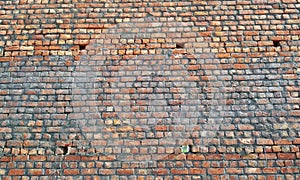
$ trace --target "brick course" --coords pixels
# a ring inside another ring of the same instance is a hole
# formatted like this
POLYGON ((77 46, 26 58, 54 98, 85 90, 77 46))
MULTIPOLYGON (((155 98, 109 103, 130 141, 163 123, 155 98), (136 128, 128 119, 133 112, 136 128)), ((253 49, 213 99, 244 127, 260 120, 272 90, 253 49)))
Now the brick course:
POLYGON ((64 0, 58 1, 30 0, 0 1, 0 179, 34 178, 39 179, 150 179, 300 179, 300 162, 299 89, 300 57, 299 26, 300 0, 192 1, 124 1, 114 0, 108 1, 64 0), (182 147, 189 147, 188 153, 183 153, 182 147))

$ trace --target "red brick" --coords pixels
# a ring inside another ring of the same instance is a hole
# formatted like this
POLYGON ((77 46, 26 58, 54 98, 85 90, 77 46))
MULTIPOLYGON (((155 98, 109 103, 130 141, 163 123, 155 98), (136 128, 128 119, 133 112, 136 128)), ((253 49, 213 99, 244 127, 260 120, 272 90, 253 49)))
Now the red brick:
POLYGON ((129 132, 133 131, 133 127, 129 126, 124 126, 120 127, 116 130, 119 132, 129 132))
POLYGON ((82 169, 81 172, 82 175, 97 174, 97 169, 82 169))
POLYGON ((300 115, 300 110, 291 110, 290 113, 291 116, 295 116, 299 117, 300 115))
POLYGON ((64 169, 63 174, 66 175, 76 175, 80 174, 80 173, 79 169, 64 169))
POLYGON ((244 172, 242 168, 226 168, 226 173, 231 174, 243 174, 244 172))
POLYGON ((244 31, 244 35, 249 36, 258 36, 259 35, 259 31, 244 31))
POLYGON ((273 145, 274 144, 272 139, 266 139, 261 138, 257 139, 257 144, 260 145, 273 145))
POLYGON ((82 158, 80 156, 74 155, 67 155, 69 156, 65 156, 65 161, 78 161, 82 158))
POLYGON ((295 153, 279 153, 277 154, 278 158, 279 159, 295 159, 295 153))
POLYGON ((26 147, 34 147, 38 146, 39 142, 37 141, 29 140, 25 140, 27 141, 24 141, 23 145, 26 147))
POLYGON ((300 138, 295 138, 292 144, 300 144, 300 138))
POLYGON ((104 156, 99 156, 99 160, 104 161, 112 161, 116 160, 116 156, 114 155, 108 155, 104 156))
POLYGON ((286 139, 279 139, 281 140, 277 140, 273 143, 275 144, 280 145, 285 145, 294 144, 292 142, 286 139))
POLYGON ((208 160, 220 160, 224 157, 223 156, 222 154, 209 154, 204 157, 208 160))
POLYGON ((168 129, 168 127, 164 125, 158 125, 155 127, 156 131, 167 131, 168 129))
POLYGON ((5 127, 1 127, 0 130, 0 132, 4 133, 8 133, 12 132, 12 129, 10 128, 5 127))
POLYGON ((277 168, 267 167, 269 168, 263 168, 263 173, 269 173, 267 174, 273 173, 277 173, 278 169, 277 171, 277 168))
POLYGON ((200 65, 189 65, 188 67, 187 65, 187 70, 196 70, 200 69, 200 65))
POLYGON ((215 56, 218 58, 230 58, 231 57, 230 53, 219 53, 215 56))
POLYGON ((13 157, 13 161, 28 161, 28 156, 26 155, 18 155, 13 157))
POLYGON ((98 156, 81 156, 81 161, 95 161, 99 159, 98 156))
POLYGON ((7 146, 17 146, 21 147, 23 144, 23 142, 22 141, 14 140, 10 140, 8 141, 7 142, 7 146))
POLYGON ((8 162, 12 161, 12 158, 9 156, 3 156, 1 157, 0 158, 0 162, 8 162))
POLYGON ((206 32, 199 32, 200 37, 201 36, 205 36, 210 37, 212 34, 213 33, 208 31, 206 32))
POLYGON ((225 139, 221 142, 225 144, 223 145, 232 145, 237 144, 237 140, 235 139, 225 139))
POLYGON ((245 168, 245 173, 248 174, 257 174, 261 173, 261 169, 259 168, 245 168))
POLYGON ((228 160, 237 160, 241 158, 242 157, 238 154, 225 154, 225 159, 228 160))
POLYGON ((276 30, 276 34, 279 35, 284 35, 289 34, 289 30, 276 30))
POLYGON ((160 169, 155 170, 154 169, 153 174, 161 175, 165 175, 169 174, 169 170, 164 168, 160 168, 160 169))
POLYGON ((28 175, 32 175, 37 176, 44 175, 44 170, 42 169, 29 169, 28 171, 28 175))
POLYGON ((243 156, 242 155, 242 159, 257 159, 258 157, 258 155, 256 154, 248 154, 243 156))
POLYGON ((281 171, 280 169, 281 173, 286 174, 295 174, 299 173, 299 168, 297 167, 283 167, 282 169, 281 167, 281 171))
POLYGON ((29 157, 30 160, 35 161, 46 161, 46 156, 40 155, 33 155, 29 157))
POLYGON ((117 172, 117 174, 124 175, 130 175, 134 174, 134 170, 132 169, 118 169, 117 172))
POLYGON ((208 170, 208 174, 218 175, 226 173, 224 171, 224 168, 209 168, 208 170))
POLYGON ((268 159, 277 159, 277 157, 276 153, 261 153, 260 155, 259 153, 259 158, 261 159, 265 159, 263 160, 268 159))
POLYGON ((186 160, 186 155, 182 153, 180 154, 179 154, 175 156, 174 155, 174 160, 182 160, 180 161, 186 160))
POLYGON ((206 169, 202 168, 190 168, 189 170, 189 174, 194 174, 192 175, 201 174, 206 174, 206 169))
POLYGON ((25 175, 23 174, 25 174, 25 170, 23 169, 10 169, 8 173, 9 176, 25 175))
POLYGON ((115 174, 115 170, 111 169, 99 169, 99 174, 106 175, 111 175, 115 174))
POLYGON ((248 67, 248 65, 246 64, 234 64, 233 68, 236 69, 247 69, 248 67))
POLYGON ((201 68, 204 69, 209 69, 209 70, 213 69, 217 69, 217 66, 215 65, 202 65, 201 68))
POLYGON ((178 169, 176 168, 172 168, 171 170, 171 174, 180 174, 181 175, 188 174, 188 169, 186 168, 178 169))
POLYGON ((188 160, 204 160, 205 158, 203 154, 188 154, 187 157, 188 160))

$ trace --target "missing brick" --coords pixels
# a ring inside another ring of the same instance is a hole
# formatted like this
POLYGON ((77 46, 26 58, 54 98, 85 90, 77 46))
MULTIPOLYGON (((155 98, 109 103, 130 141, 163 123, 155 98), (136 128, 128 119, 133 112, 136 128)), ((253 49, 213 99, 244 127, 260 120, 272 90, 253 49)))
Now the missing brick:
POLYGON ((273 46, 276 47, 280 47, 281 45, 280 46, 280 41, 278 40, 273 40, 273 46))
POLYGON ((79 44, 79 48, 80 52, 81 50, 85 50, 87 45, 88 44, 79 44))
POLYGON ((184 44, 186 43, 176 43, 176 48, 184 48, 184 44))
POLYGON ((62 147, 63 153, 63 155, 68 155, 69 153, 69 147, 70 149, 69 145, 66 145, 62 147))

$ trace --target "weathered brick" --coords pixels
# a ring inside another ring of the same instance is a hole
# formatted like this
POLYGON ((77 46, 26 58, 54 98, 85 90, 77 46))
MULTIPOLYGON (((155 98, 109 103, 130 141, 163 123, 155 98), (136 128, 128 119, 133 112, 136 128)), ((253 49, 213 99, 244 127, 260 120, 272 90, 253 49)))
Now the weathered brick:
POLYGON ((248 65, 246 64, 234 64, 233 68, 236 69, 247 69, 248 67, 248 65))
POLYGON ((46 156, 40 155, 33 155, 29 157, 30 160, 37 161, 45 161, 46 160, 46 156))
POLYGON ((134 174, 134 170, 132 169, 118 169, 117 172, 118 174, 123 175, 130 175, 134 174))
POLYGON ((231 174, 243 174, 244 172, 242 168, 226 168, 226 173, 231 174))
POLYGON ((203 154, 188 154, 187 157, 188 160, 204 160, 205 158, 203 154))
POLYGON ((65 161, 78 161, 82 158, 79 156, 74 155, 70 155, 65 157, 65 161))
POLYGON ((64 169, 63 173, 65 174, 63 175, 76 175, 80 174, 80 173, 79 169, 64 169))
POLYGON ((237 160, 241 158, 242 157, 238 154, 226 154, 225 157, 225 159, 230 160, 237 160))
POLYGON ((161 169, 154 170, 154 172, 152 173, 159 175, 168 175, 169 174, 169 170, 164 168, 159 168, 161 169))
POLYGON ((205 156, 206 159, 211 160, 215 160, 222 159, 222 155, 220 154, 209 154, 205 156))
POLYGON ((261 169, 259 168, 245 168, 245 173, 248 174, 257 174, 261 173, 261 169))
POLYGON ((257 144, 262 145, 272 145, 273 144, 273 140, 271 139, 264 139, 260 138, 258 139, 257 140, 257 144))
POLYGON ((96 174, 97 174, 97 169, 84 169, 82 170, 81 171, 82 176, 83 175, 96 174))
POLYGON ((277 153, 278 159, 294 159, 295 157, 295 153, 277 153))
POLYGON ((197 175, 196 174, 200 175, 198 174, 205 174, 206 172, 206 170, 205 169, 197 168, 191 168, 190 170, 189 168, 189 173, 193 175, 193 174, 197 175))
POLYGON ((28 171, 28 175, 40 176, 44 174, 44 170, 42 169, 29 169, 28 171))
POLYGON ((275 168, 270 167, 268 168, 264 168, 261 170, 265 173, 272 174, 272 173, 276 173, 279 171, 275 168))
POLYGON ((11 157, 6 156, 2 156, 0 159, 1 162, 10 162, 11 161, 11 157))
POLYGON ((172 168, 171 171, 172 174, 182 174, 180 175, 188 174, 188 169, 186 168, 176 169, 178 168, 174 169, 176 168, 172 168))
POLYGON ((99 174, 106 175, 111 175, 115 174, 115 170, 111 169, 100 169, 99 172, 99 174))
POLYGON ((225 170, 224 168, 209 168, 208 170, 208 174, 218 175, 223 174, 225 173, 224 169, 225 170))
POLYGON ((23 169, 10 169, 8 173, 9 176, 21 176, 25 174, 25 170, 23 169))

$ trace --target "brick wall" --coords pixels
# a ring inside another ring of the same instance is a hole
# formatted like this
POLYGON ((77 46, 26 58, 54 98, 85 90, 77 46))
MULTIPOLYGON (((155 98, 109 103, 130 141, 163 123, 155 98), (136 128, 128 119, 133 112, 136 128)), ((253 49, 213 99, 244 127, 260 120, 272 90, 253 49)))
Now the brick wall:
POLYGON ((0 2, 0 169, 0 179, 97 179, 296 179, 300 179, 300 154, 299 150, 300 138, 299 78, 300 36, 300 0, 188 1, 170 1, 70 0, 7 0, 0 2))

